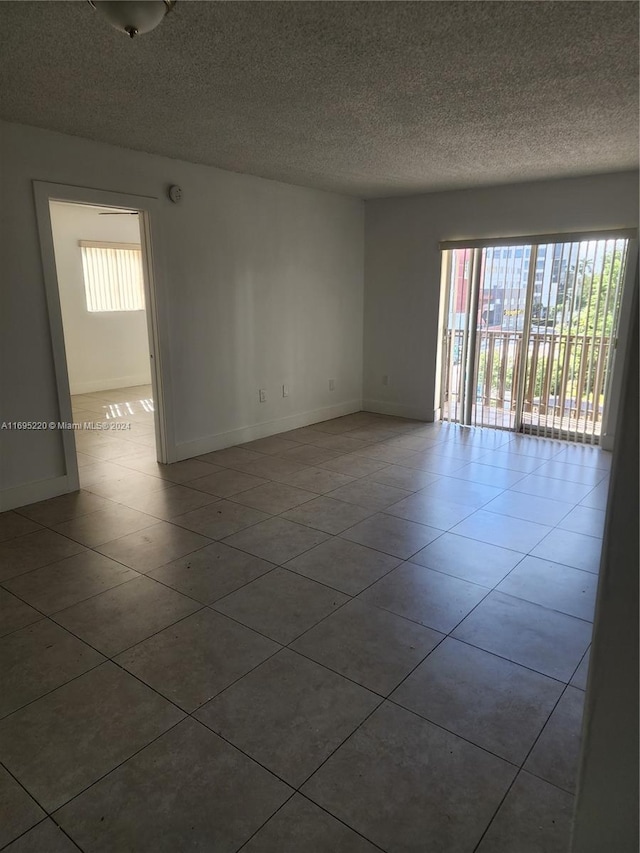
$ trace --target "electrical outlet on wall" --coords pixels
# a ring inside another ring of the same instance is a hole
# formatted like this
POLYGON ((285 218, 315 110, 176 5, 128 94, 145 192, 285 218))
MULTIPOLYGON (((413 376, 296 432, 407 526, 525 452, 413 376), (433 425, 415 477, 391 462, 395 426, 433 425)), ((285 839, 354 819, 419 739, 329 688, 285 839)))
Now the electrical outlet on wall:
POLYGON ((389 386, 390 384, 390 378, 389 374, 384 374, 382 377, 382 385, 385 386, 389 386))
POLYGON ((282 387, 282 397, 285 398, 289 396, 289 385, 287 384, 283 384, 282 387))
POLYGON ((262 402, 266 402, 266 390, 264 389, 259 389, 259 401, 262 402))
POLYGON ((334 379, 330 379, 328 380, 329 386, 329 391, 335 391, 335 381, 334 379))

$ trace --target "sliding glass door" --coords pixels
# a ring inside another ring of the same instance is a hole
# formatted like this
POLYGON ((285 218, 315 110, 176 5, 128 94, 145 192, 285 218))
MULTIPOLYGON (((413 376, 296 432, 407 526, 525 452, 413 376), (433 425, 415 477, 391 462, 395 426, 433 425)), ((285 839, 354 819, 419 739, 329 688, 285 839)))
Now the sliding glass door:
POLYGON ((628 245, 628 238, 599 238, 448 249, 444 251, 443 302, 441 337, 441 418, 463 424, 513 430, 595 444, 599 439, 615 344, 628 245))

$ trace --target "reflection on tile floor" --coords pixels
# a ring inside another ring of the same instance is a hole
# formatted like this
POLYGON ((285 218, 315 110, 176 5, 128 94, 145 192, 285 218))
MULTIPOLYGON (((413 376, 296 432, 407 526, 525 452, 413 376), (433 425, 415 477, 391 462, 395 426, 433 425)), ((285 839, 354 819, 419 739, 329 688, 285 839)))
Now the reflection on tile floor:
POLYGON ((423 423, 361 412, 162 467, 155 461, 153 407, 149 387, 84 394, 73 399, 75 420, 132 425, 126 430, 88 431, 76 434, 82 491, 0 514, 0 664, 3 674, 0 721, 0 847, 11 853, 205 850, 256 853, 424 853, 425 847, 447 853, 511 853, 526 849, 563 853, 568 843, 610 456, 599 450, 499 432, 423 423))

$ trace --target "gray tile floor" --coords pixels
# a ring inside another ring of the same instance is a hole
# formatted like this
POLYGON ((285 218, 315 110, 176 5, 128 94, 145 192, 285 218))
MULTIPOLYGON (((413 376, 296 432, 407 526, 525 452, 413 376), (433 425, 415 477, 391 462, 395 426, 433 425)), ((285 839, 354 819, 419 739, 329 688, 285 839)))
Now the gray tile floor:
POLYGON ((155 463, 150 390, 143 387, 74 397, 75 419, 130 423, 131 429, 76 434, 82 491, 0 515, 0 666, 4 679, 0 705, 0 848, 11 853, 130 853, 196 851, 262 853, 474 853, 567 853, 609 466, 607 453, 553 441, 358 413, 167 466, 155 463))

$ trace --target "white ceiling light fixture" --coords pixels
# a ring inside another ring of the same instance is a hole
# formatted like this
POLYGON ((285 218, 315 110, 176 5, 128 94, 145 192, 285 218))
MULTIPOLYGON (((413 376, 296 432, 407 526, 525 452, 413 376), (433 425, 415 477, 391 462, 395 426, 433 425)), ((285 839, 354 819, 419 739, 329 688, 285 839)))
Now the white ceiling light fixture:
POLYGON ((157 27, 167 14, 175 7, 176 0, 87 0, 93 9, 99 11, 106 20, 115 28, 127 34, 131 38, 151 31, 157 27))

